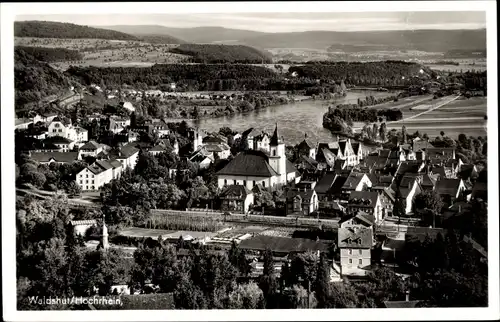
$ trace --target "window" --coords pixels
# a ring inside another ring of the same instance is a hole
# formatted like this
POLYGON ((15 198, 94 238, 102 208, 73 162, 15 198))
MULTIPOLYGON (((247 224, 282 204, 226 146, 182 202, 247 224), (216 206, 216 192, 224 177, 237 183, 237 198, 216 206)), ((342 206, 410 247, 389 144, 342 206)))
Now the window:
POLYGON ((86 174, 86 178, 88 178, 88 174, 86 174))
POLYGON ((362 259, 359 259, 358 261, 359 265, 362 265, 362 259))
POLYGON ((253 186, 257 185, 256 184, 255 180, 253 180, 253 186))
POLYGON ((86 180, 87 185, 88 184, 88 180, 86 180))
POLYGON ((80 184, 83 184, 83 180, 80 180, 80 184))
POLYGON ((243 180, 243 184, 245 187, 247 183, 246 180, 243 180))
POLYGON ((227 185, 227 179, 224 179, 224 185, 227 185))
POLYGON ((349 259, 349 264, 352 264, 352 259, 349 259))
POLYGON ((266 186, 265 181, 263 181, 262 184, 265 189, 266 186))
POLYGON ((359 249, 359 255, 362 255, 362 251, 363 250, 359 249))
POLYGON ((94 180, 92 180, 92 184, 94 184, 94 180))
POLYGON ((53 129, 53 132, 57 132, 57 130, 55 129, 53 129))
POLYGON ((349 249, 349 255, 352 255, 352 249, 349 249))
POLYGON ((276 156, 276 151, 277 150, 273 149, 273 156, 276 156))

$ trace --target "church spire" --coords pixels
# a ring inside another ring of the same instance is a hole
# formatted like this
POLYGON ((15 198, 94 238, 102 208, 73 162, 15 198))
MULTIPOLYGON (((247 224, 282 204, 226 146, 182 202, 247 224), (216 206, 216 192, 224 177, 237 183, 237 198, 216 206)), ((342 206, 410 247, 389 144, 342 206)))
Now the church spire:
POLYGON ((276 122, 276 126, 272 137, 270 141, 270 145, 277 146, 280 142, 278 134, 278 125, 276 122))

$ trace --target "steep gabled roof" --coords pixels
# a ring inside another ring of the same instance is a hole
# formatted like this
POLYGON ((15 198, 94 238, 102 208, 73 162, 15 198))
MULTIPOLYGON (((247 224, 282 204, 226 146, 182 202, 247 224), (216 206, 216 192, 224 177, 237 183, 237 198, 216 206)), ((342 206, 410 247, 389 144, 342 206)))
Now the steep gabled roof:
POLYGON ((436 192, 440 195, 449 195, 454 196, 457 194, 460 184, 462 180, 460 179, 453 179, 441 178, 436 182, 436 186, 435 188, 436 192))
POLYGON ((98 160, 94 162, 96 163, 94 164, 96 164, 105 170, 112 169, 113 167, 108 161, 104 160, 98 160))
POLYGON ((122 164, 117 160, 113 159, 108 161, 111 166, 113 166, 113 168, 117 168, 122 167, 122 164))
POLYGON ((359 173, 351 172, 347 179, 342 187, 342 189, 355 189, 359 184, 366 174, 362 173, 359 173))
POLYGON ((97 150, 99 148, 99 144, 97 142, 93 141, 89 141, 85 144, 79 148, 82 150, 97 150))
POLYGON ((244 199, 248 195, 252 193, 249 189, 242 185, 231 185, 221 192, 220 197, 235 196, 244 199))
POLYGON ((341 193, 342 187, 346 181, 348 176, 338 175, 337 175, 334 180, 332 185, 328 192, 332 194, 337 194, 341 193))
POLYGON ((233 159, 221 170, 216 174, 221 175, 253 176, 262 177, 267 177, 278 176, 278 173, 270 166, 268 162, 268 158, 264 152, 250 150, 248 151, 241 152, 233 159))
POLYGON ((321 193, 322 194, 327 193, 327 192, 332 186, 336 176, 337 175, 333 172, 326 172, 320 179, 314 188, 317 193, 321 193))
POLYGON ((315 145, 313 143, 306 139, 305 139, 298 144, 298 149, 303 150, 307 150, 314 149, 315 147, 315 145))
POLYGON ((78 160, 78 152, 35 152, 31 153, 30 158, 35 160, 39 162, 48 162, 52 159, 57 162, 71 163, 78 160))
POLYGON ((287 174, 295 172, 297 172, 297 170, 295 166, 292 162, 287 159, 286 158, 285 164, 286 162, 286 172, 287 174))
POLYGON ((373 243, 373 235, 372 230, 364 227, 363 225, 358 228, 338 228, 338 247, 343 248, 360 248, 362 249, 371 248, 373 243))
POLYGON ((299 191, 295 190, 289 190, 287 193, 287 198, 291 199, 297 197, 295 196, 300 196, 304 203, 305 202, 309 202, 313 196, 314 194, 314 190, 308 190, 304 191, 304 190, 299 191))

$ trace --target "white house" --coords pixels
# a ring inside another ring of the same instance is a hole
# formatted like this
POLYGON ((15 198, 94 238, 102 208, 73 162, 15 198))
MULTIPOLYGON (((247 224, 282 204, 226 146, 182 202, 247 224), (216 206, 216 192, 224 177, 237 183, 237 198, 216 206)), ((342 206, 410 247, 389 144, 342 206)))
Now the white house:
POLYGON ((87 130, 80 127, 76 127, 72 125, 70 121, 63 121, 60 117, 55 117, 50 123, 48 127, 48 131, 47 136, 49 137, 56 136, 60 136, 68 139, 75 142, 84 142, 88 140, 88 134, 87 130))
POLYGON ((79 148, 81 155, 83 158, 89 156, 93 157, 97 157, 97 155, 103 151, 103 149, 102 145, 94 141, 89 141, 79 148))
POLYGON ((226 211, 240 213, 248 213, 250 205, 254 203, 254 195, 251 190, 241 185, 231 185, 221 192, 220 197, 222 203, 221 208, 222 211, 226 211))
POLYGON ((368 272, 367 268, 371 265, 371 248, 373 244, 373 230, 362 225, 353 225, 348 227, 338 229, 338 246, 340 249, 341 274, 349 276, 365 276, 368 272))
POLYGON ((60 136, 52 136, 47 138, 44 141, 45 144, 51 144, 58 147, 59 151, 62 152, 68 152, 74 149, 75 142, 67 138, 60 136))
POLYGON ((262 132, 258 134, 253 133, 257 131, 251 131, 248 135, 247 139, 248 147, 251 149, 256 150, 260 150, 268 152, 270 151, 270 142, 271 138, 267 133, 263 132, 262 132))
POLYGON ((139 151, 136 147, 131 144, 127 144, 119 149, 119 151, 113 152, 110 153, 111 157, 112 157, 117 160, 121 163, 124 170, 128 168, 130 169, 134 169, 139 155, 139 151))
POLYGON ((349 196, 347 208, 349 214, 355 214, 362 211, 370 215, 374 216, 375 222, 380 223, 383 219, 382 203, 378 191, 352 191, 349 196))
POLYGON ((118 179, 121 175, 122 171, 122 167, 121 163, 115 160, 105 161, 107 160, 98 160, 91 165, 84 169, 76 175, 76 181, 83 191, 93 191, 97 190, 114 179, 118 179))
POLYGON ((57 114, 55 113, 48 113, 50 114, 43 115, 37 114, 33 119, 33 123, 35 124, 39 122, 45 123, 49 123, 53 121, 53 119, 57 117, 57 114))

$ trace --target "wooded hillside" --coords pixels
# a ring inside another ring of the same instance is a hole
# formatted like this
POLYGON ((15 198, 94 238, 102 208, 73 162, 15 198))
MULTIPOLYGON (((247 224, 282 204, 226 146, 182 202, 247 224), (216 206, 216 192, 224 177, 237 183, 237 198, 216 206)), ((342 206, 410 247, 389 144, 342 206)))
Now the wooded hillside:
POLYGON ((102 39, 125 40, 139 40, 134 36, 120 32, 68 23, 44 21, 16 21, 14 24, 14 37, 27 37, 50 38, 83 38, 102 39))
POLYGON ((19 49, 33 56, 37 60, 45 62, 70 61, 80 60, 83 59, 83 55, 77 51, 63 48, 38 47, 20 46, 16 46, 15 49, 19 49))
POLYGON ((252 47, 239 45, 226 45, 204 44, 183 44, 178 47, 170 50, 171 52, 181 54, 188 55, 193 57, 192 61, 198 63, 272 63, 271 55, 262 52, 252 47))

